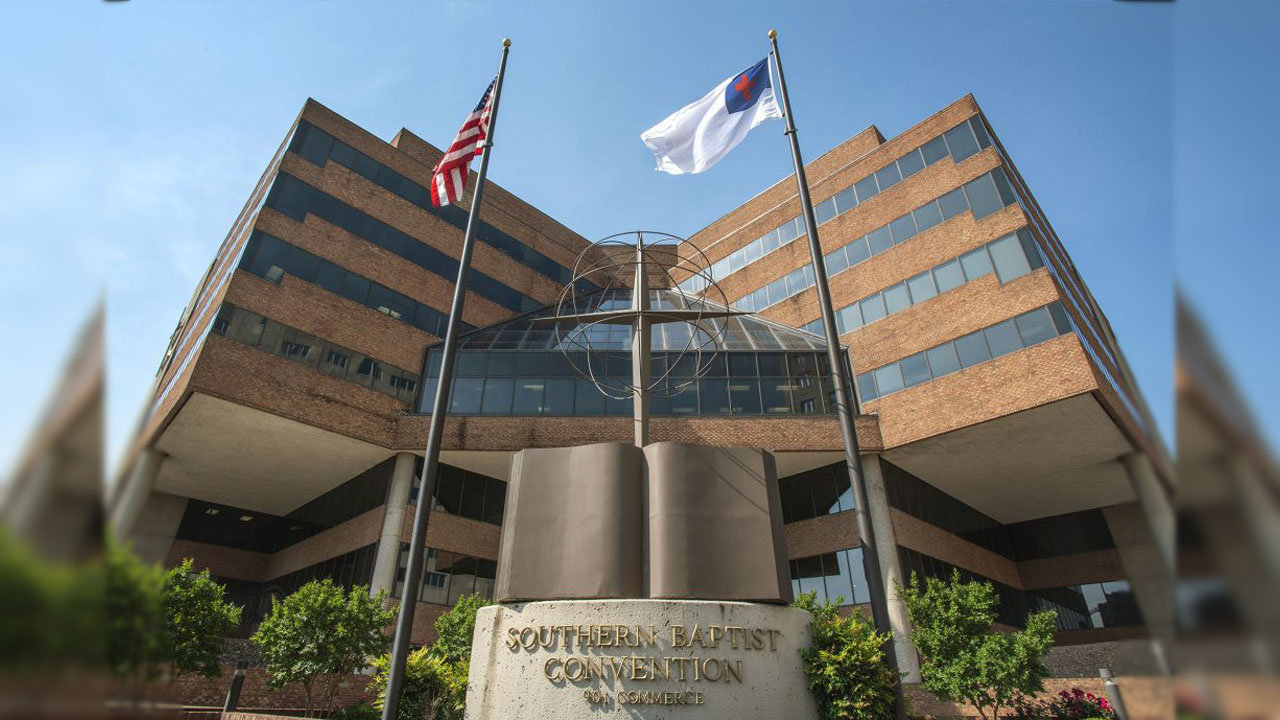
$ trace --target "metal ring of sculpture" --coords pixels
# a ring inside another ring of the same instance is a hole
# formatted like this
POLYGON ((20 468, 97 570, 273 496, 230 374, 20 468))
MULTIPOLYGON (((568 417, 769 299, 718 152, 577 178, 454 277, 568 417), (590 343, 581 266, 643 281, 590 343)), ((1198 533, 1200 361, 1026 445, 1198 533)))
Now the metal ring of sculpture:
MULTIPOLYGON (((672 293, 685 308, 709 311, 717 309, 706 298, 713 289, 723 308, 729 307, 724 293, 710 272, 710 263, 701 248, 685 243, 695 253, 694 257, 683 257, 674 244, 670 253, 652 253, 657 257, 675 259, 671 264, 655 261, 646 250, 656 246, 684 242, 684 238, 665 232, 640 230, 617 233, 593 242, 575 260, 570 281, 566 285, 556 306, 555 343, 578 375, 591 381, 600 392, 608 398, 623 400, 633 397, 636 387, 606 373, 596 358, 603 355, 606 367, 611 356, 630 358, 630 350, 602 350, 592 347, 592 330, 606 322, 577 320, 582 314, 599 306, 599 301, 592 305, 593 299, 608 299, 610 291, 631 286, 623 280, 633 277, 638 262, 646 261, 646 269, 659 268, 666 279, 665 287, 655 288, 672 293), (672 273, 682 271, 700 279, 701 291, 697 294, 687 292, 676 283, 672 273), (581 295, 577 286, 583 279, 601 288, 581 295), (656 241, 646 242, 646 237, 653 237, 656 241), (572 329, 567 335, 564 331, 566 326, 572 329), (637 253, 637 239, 642 250, 637 253), (585 365, 578 358, 585 358, 585 365)), ((690 327, 689 338, 671 361, 643 389, 653 396, 668 397, 679 395, 708 373, 711 361, 704 359, 706 350, 713 351, 723 346, 728 318, 697 318, 681 321, 690 327), (672 374, 682 359, 693 353, 693 372, 672 381, 672 374), (699 332, 706 338, 699 341, 699 332)), ((653 308, 652 313, 661 316, 661 308, 653 308)))

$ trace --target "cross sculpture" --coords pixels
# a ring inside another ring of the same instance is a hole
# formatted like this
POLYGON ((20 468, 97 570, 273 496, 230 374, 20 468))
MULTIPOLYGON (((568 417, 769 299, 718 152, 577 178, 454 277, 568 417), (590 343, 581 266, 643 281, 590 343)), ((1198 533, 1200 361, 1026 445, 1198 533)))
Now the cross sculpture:
MULTIPOLYGON (((635 231, 633 288, 630 308, 567 314, 557 314, 540 320, 551 322, 576 321, 579 325, 594 324, 628 325, 632 327, 631 357, 634 439, 635 446, 642 448, 649 443, 649 400, 651 392, 650 377, 652 329, 655 324, 682 322, 696 325, 699 321, 748 314, 744 312, 710 307, 701 299, 702 308, 680 308, 658 309, 651 307, 648 272, 650 262, 646 255, 643 231, 635 231)), ((703 270, 690 263, 697 274, 714 284, 703 270)), ((593 247, 606 243, 617 235, 597 242, 593 247)), ((665 270, 669 269, 656 261, 652 263, 665 270)), ((625 261, 620 261, 612 267, 625 266, 625 261)), ((590 271, 599 271, 607 268, 595 267, 590 271)), ((689 261, 681 257, 681 263, 689 261)), ((665 238, 675 237, 661 234, 665 238)))

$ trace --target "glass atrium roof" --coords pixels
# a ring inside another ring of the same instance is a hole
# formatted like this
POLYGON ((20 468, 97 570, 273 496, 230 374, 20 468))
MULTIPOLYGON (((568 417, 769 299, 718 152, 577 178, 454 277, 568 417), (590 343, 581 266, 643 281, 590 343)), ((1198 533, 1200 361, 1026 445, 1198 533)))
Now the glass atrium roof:
MULTIPOLYGON (((632 329, 627 325, 594 324, 588 326, 571 319, 551 321, 557 314, 557 307, 553 305, 491 326, 470 331, 459 337, 459 348, 467 350, 581 350, 589 347, 594 350, 630 350, 632 329)), ((771 322, 752 315, 740 315, 726 318, 709 318, 691 322, 668 322, 653 325, 652 348, 654 352, 691 350, 700 346, 703 351, 782 351, 825 350, 824 339, 808 332, 771 322)), ((632 291, 628 288, 611 288, 580 296, 572 304, 566 302, 558 314, 586 313, 630 308, 632 291)), ((704 308, 710 312, 725 310, 723 306, 670 290, 650 290, 650 307, 655 310, 704 308)))

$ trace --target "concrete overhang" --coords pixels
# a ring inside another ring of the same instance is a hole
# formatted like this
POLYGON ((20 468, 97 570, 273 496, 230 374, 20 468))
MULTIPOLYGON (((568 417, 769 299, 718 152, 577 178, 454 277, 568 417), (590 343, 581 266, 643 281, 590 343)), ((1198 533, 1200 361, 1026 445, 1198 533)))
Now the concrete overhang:
POLYGON ((1135 498, 1119 457, 1132 451, 1132 445, 1092 393, 1085 393, 888 450, 882 457, 1000 522, 1009 523, 1128 502, 1135 498))
POLYGON ((282 516, 387 458, 391 450, 206 394, 193 393, 155 443, 156 448, 168 456, 160 466, 155 487, 156 491, 282 516))

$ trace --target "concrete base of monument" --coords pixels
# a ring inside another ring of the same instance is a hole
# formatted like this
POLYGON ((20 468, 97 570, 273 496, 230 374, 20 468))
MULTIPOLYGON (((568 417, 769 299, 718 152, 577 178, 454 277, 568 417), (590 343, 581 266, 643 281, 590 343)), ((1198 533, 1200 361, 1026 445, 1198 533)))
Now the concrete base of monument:
POLYGON ((473 642, 465 717, 469 720, 507 720, 515 718, 598 719, 607 713, 636 718, 686 718, 692 719, 785 718, 789 720, 815 720, 820 717, 804 676, 800 650, 809 645, 809 613, 789 607, 739 602, 634 599, 624 600, 541 601, 490 606, 479 610, 473 642))

